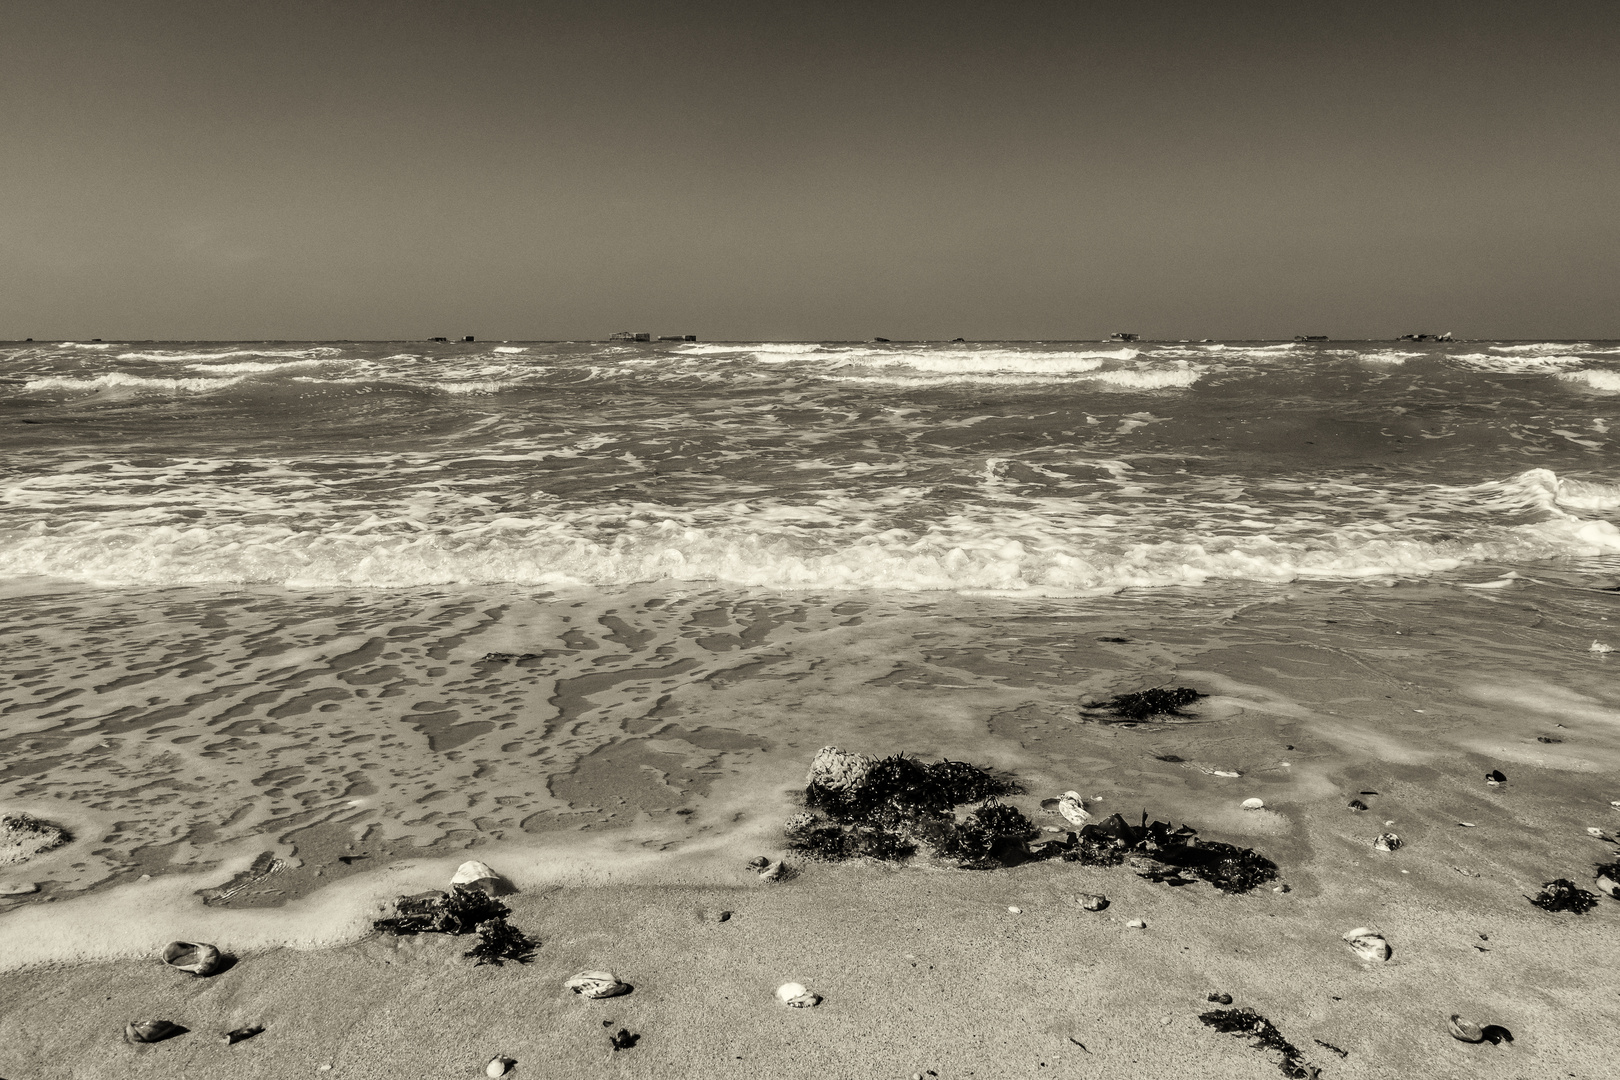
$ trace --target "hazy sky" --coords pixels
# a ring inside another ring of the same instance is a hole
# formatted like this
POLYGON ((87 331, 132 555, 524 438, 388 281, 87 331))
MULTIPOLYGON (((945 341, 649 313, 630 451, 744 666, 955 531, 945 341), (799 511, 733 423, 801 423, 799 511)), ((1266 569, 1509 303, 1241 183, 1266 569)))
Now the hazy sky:
POLYGON ((724 338, 1088 338, 1126 329, 1154 337, 1388 336, 1419 331, 1498 337, 1620 337, 1620 3, 1130 2, 734 3, 306 2, 11 0, 0 11, 0 337, 279 338, 598 338, 621 328, 724 338))

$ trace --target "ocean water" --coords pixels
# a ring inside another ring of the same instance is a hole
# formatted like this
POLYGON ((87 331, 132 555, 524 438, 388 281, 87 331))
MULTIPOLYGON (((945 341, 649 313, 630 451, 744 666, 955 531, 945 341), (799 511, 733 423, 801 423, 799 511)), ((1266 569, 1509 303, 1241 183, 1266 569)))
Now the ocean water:
POLYGON ((1038 783, 1194 806, 1218 769, 1306 792, 1335 784, 1363 758, 1416 762, 1422 746, 1515 755, 1579 772, 1614 768, 1616 700, 1607 649, 1620 643, 1620 344, 1609 342, 436 344, 432 343, 60 343, 0 345, 0 803, 65 823, 79 840, 0 877, 42 884, 12 910, 170 879, 191 896, 270 851, 279 871, 215 903, 271 907, 408 859, 453 859, 473 849, 535 867, 570 844, 590 863, 766 845, 817 746, 952 756, 1004 767, 1038 783), (1083 700, 1175 679, 1210 693, 1200 724, 1099 728, 1077 711, 1083 700), (1580 754, 1535 737, 1586 724, 1580 754))

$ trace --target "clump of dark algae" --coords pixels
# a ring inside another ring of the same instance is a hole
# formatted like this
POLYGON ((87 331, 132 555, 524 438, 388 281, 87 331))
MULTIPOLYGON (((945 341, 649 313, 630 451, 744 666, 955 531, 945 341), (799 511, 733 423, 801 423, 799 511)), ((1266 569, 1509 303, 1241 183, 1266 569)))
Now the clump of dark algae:
POLYGON ((1284 1076, 1294 1080, 1313 1080, 1320 1075, 1320 1069, 1304 1059, 1299 1049, 1285 1039, 1274 1025, 1266 1018, 1249 1008, 1223 1008, 1202 1013, 1199 1018, 1202 1023, 1218 1031, 1248 1038, 1254 1049, 1278 1052, 1281 1056, 1279 1066, 1284 1076))
POLYGON ((1085 710, 1105 711, 1122 721, 1141 722, 1160 716, 1186 718, 1190 716, 1184 709, 1206 695, 1187 687, 1157 688, 1119 695, 1105 701, 1083 703, 1085 710))
POLYGON ((462 955, 476 960, 477 965, 494 964, 498 966, 508 959, 526 964, 540 944, 506 921, 510 908, 481 890, 454 885, 448 893, 432 893, 411 897, 401 897, 395 902, 397 916, 374 921, 373 928, 399 936, 433 933, 460 935, 477 934, 479 942, 462 955))
POLYGON ((1017 792, 1016 783, 973 765, 949 760, 929 763, 899 755, 878 759, 825 747, 813 761, 805 793, 807 812, 793 817, 784 828, 789 847, 810 859, 833 862, 862 857, 898 862, 913 856, 923 844, 941 857, 972 869, 1011 864, 1027 859, 1026 841, 1036 832, 1033 823, 1017 809, 1000 803, 997 797, 1017 792), (962 821, 956 820, 955 807, 976 802, 982 803, 962 821))
POLYGON ((971 765, 950 761, 928 763, 898 755, 881 760, 826 747, 815 756, 805 793, 807 811, 787 821, 784 831, 789 847, 810 859, 833 863, 863 856, 898 863, 926 848, 933 855, 967 869, 987 869, 1054 857, 1091 866, 1115 866, 1130 858, 1141 877, 1178 886, 1201 879, 1228 893, 1245 893, 1277 877, 1277 865, 1251 849, 1199 838, 1195 829, 1146 819, 1137 827, 1116 815, 1032 848, 1029 842, 1037 833, 1034 823, 1015 807, 1002 803, 1001 797, 1020 792, 1014 781, 971 765), (964 816, 956 808, 974 802, 981 804, 964 816))
POLYGON ((1206 881, 1225 893, 1245 893, 1277 877, 1278 866, 1252 849, 1199 838, 1193 828, 1184 824, 1175 828, 1163 821, 1148 822, 1145 812, 1140 826, 1134 826, 1116 814, 1102 822, 1083 826, 1061 858, 1092 866, 1114 866, 1132 856, 1139 876, 1155 881, 1186 885, 1188 876, 1206 881))
POLYGON ((1567 879, 1557 879, 1543 884, 1537 896, 1529 899, 1531 903, 1549 912, 1571 911, 1577 914, 1585 914, 1598 903, 1598 896, 1579 887, 1567 879))

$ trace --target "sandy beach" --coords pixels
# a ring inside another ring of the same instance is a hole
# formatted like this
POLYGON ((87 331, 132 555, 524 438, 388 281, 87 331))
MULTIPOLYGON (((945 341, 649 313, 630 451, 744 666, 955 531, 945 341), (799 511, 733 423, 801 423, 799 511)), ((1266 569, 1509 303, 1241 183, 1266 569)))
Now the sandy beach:
MULTIPOLYGON (((439 1077, 478 1075, 493 1055, 516 1060, 514 1077, 655 1076, 914 1077, 1280 1075, 1280 1056, 1199 1022, 1219 992, 1268 1019, 1322 1077, 1604 1077, 1613 1063, 1617 902, 1606 898, 1589 914, 1543 912, 1526 901, 1544 881, 1565 876, 1590 889, 1592 865, 1613 860, 1615 715, 1595 697, 1603 659, 1573 653, 1556 681, 1493 682, 1479 656, 1523 645, 1461 605, 1441 613, 1421 586, 1326 592, 1336 623, 1303 600, 1211 633, 1191 630, 1191 610, 1112 598, 1033 630, 966 599, 918 614, 880 602, 800 604, 765 624, 759 601, 716 608, 713 596, 667 605, 625 604, 572 625, 611 629, 631 682, 566 683, 560 653, 533 698, 548 727, 573 714, 575 734, 638 698, 659 717, 604 745, 688 762, 657 777, 663 805, 622 770, 575 767, 552 782, 577 806, 618 807, 559 828, 402 848, 359 826, 276 847, 292 865, 224 903, 199 897, 247 868, 251 842, 218 862, 156 866, 148 880, 10 901, 0 988, 0 1074, 8 1077, 279 1076, 439 1077), (828 733, 849 750, 975 760, 1017 778, 1025 790, 1006 799, 1042 828, 1068 826, 1040 802, 1074 784, 1094 812, 1189 823, 1204 837, 1254 847, 1279 865, 1278 879, 1244 895, 1143 880, 1132 869, 1050 861, 986 870, 807 860, 784 845, 781 823, 801 806, 807 763, 828 733), (444 886, 467 853, 486 861, 515 884, 510 922, 541 942, 531 962, 479 967, 462 955, 474 938, 370 932, 394 897, 444 886), (1089 718, 1073 705, 1112 687, 1151 684, 1150 669, 1207 693, 1184 717, 1120 724, 1089 718), (738 673, 724 679, 678 661, 669 694, 646 694, 644 650, 666 617, 738 673), (214 941, 237 962, 203 979, 164 967, 155 954, 169 938, 214 941), (589 1002, 561 985, 580 969, 609 969, 634 987, 625 997, 589 1002), (1462 1044, 1445 1029, 1453 1012, 1509 1030, 1512 1042, 1462 1044), (1358 925, 1376 927, 1394 950, 1385 963, 1362 962, 1340 936, 1358 925), (125 1022, 161 1017, 189 1030, 154 1046, 125 1045, 125 1022), (814 1009, 785 1009, 772 992, 795 980, 824 998, 814 1009), (789 860, 790 879, 764 882, 746 863, 758 855, 789 860), (728 746, 702 761, 657 741, 660 735, 728 746), (230 1047, 221 1034, 250 1023, 266 1030, 230 1047), (1382 831, 1403 837, 1394 853, 1372 848, 1382 831), (607 1037, 623 1028, 640 1038, 616 1052, 607 1037), (1080 909, 1085 892, 1109 897, 1105 911, 1080 909)), ((478 663, 491 639, 471 639, 443 658, 447 684, 478 663)), ((12 875, 70 864, 73 844, 12 875)))

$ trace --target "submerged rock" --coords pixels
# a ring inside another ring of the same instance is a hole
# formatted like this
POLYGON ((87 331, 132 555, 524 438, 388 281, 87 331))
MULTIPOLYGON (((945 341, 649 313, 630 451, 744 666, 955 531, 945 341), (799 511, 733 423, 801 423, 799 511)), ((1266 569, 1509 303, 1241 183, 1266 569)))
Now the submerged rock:
POLYGON ((23 813, 8 813, 0 817, 0 866, 19 865, 39 855, 63 846, 73 839, 72 835, 63 827, 23 813))

